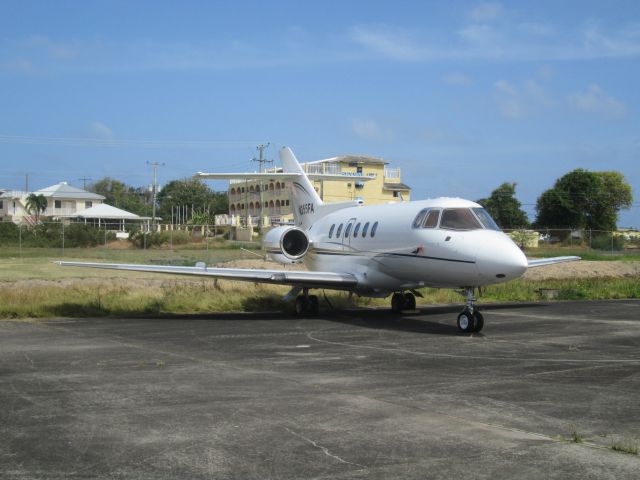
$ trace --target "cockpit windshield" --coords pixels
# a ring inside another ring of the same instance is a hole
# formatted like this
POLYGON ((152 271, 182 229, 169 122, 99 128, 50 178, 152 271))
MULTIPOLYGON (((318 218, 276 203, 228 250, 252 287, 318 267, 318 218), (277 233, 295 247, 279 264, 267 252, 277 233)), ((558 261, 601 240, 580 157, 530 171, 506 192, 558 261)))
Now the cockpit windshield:
POLYGON ((423 229, 428 228, 433 229, 437 228, 453 230, 463 230, 463 231, 484 229, 501 230, 484 208, 425 208, 418 213, 413 222, 412 227, 415 229, 421 228, 423 229))
POLYGON ((440 228, 444 229, 461 230, 469 230, 482 229, 482 226, 478 220, 473 214, 469 208, 451 208, 449 209, 444 209, 442 215, 440 224, 440 228))
POLYGON ((489 214, 484 208, 474 208, 472 209, 483 225, 486 229, 497 230, 501 230, 500 228, 489 214))

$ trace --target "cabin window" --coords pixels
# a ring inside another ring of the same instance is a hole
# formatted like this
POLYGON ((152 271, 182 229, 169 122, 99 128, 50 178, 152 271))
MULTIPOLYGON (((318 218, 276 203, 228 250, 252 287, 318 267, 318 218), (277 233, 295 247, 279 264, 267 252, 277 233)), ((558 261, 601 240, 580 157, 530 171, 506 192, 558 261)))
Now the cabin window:
POLYGON ((481 229, 482 227, 479 221, 468 208, 454 208, 450 209, 443 209, 442 218, 440 225, 440 227, 444 229, 461 230, 470 230, 481 229))
POLYGON ((368 221, 364 226, 363 228, 362 235, 363 239, 365 236, 366 238, 367 232, 369 228, 370 223, 368 221))
POLYGON ((434 228, 438 225, 438 221, 440 216, 440 210, 433 210, 429 211, 424 220, 423 224, 423 228, 434 228))
POLYGON ((493 219, 487 211, 483 208, 472 208, 473 211, 479 219, 480 221, 486 229, 496 230, 500 231, 500 228, 493 219))
POLYGON ((344 238, 348 238, 350 234, 353 224, 354 223, 349 223, 345 229, 344 238))
POLYGON ((372 239, 375 235, 377 230, 378 224, 377 220, 372 226, 371 233, 371 234, 372 239))
POLYGON ((330 228, 328 236, 330 237, 328 238, 331 238, 333 234, 335 228, 335 224, 333 224, 330 228))
POLYGON ((357 223, 354 229, 353 236, 355 238, 357 237, 361 226, 361 223, 357 223))
POLYGON ((336 234, 336 238, 339 238, 340 237, 343 226, 343 224, 340 224, 337 230, 336 234))

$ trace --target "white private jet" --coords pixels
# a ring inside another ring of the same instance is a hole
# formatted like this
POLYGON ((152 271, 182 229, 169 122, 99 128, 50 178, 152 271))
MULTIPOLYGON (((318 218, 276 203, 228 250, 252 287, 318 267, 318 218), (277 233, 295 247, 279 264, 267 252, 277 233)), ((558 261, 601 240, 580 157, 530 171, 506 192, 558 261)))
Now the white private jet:
POLYGON ((500 229, 482 206, 473 202, 457 198, 445 198, 367 206, 360 200, 326 204, 321 201, 309 178, 346 179, 342 176, 306 174, 289 148, 285 147, 279 151, 283 173, 197 173, 196 177, 204 179, 275 179, 287 181, 295 224, 272 229, 265 235, 263 243, 268 257, 282 264, 304 263, 309 271, 214 268, 200 262, 193 267, 73 262, 59 261, 59 265, 203 276, 232 280, 291 285, 293 290, 284 298, 295 298, 295 309, 298 314, 316 314, 318 310, 318 296, 308 294, 310 289, 330 289, 347 291, 370 297, 386 297, 392 294, 391 307, 394 312, 415 309, 417 289, 424 287, 453 288, 466 296, 466 305, 457 318, 458 329, 464 333, 479 332, 484 326, 483 316, 475 305, 474 289, 519 278, 528 268, 581 259, 573 256, 528 260, 518 246, 500 229))

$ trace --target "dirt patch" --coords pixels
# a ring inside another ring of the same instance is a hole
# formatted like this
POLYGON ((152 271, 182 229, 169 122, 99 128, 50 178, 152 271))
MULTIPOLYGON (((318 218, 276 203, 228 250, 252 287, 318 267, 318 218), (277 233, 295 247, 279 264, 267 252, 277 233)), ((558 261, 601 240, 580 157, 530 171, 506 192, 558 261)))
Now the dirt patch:
POLYGON ((606 261, 589 261, 584 260, 578 261, 538 267, 530 269, 524 274, 523 279, 528 280, 569 279, 573 278, 620 277, 636 276, 640 275, 640 262, 606 261))

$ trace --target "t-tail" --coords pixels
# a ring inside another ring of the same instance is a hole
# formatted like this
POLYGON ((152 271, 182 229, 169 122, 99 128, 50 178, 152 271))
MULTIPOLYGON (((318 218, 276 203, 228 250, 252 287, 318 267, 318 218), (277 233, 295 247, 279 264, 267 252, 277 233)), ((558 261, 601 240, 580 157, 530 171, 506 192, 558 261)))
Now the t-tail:
POLYGON ((294 218, 296 225, 304 229, 308 229, 312 225, 316 218, 322 216, 322 210, 323 202, 317 193, 314 187, 297 160, 291 149, 287 147, 283 147, 279 152, 281 163, 283 167, 283 173, 291 173, 300 174, 297 178, 291 181, 289 185, 289 196, 291 201, 294 218))

